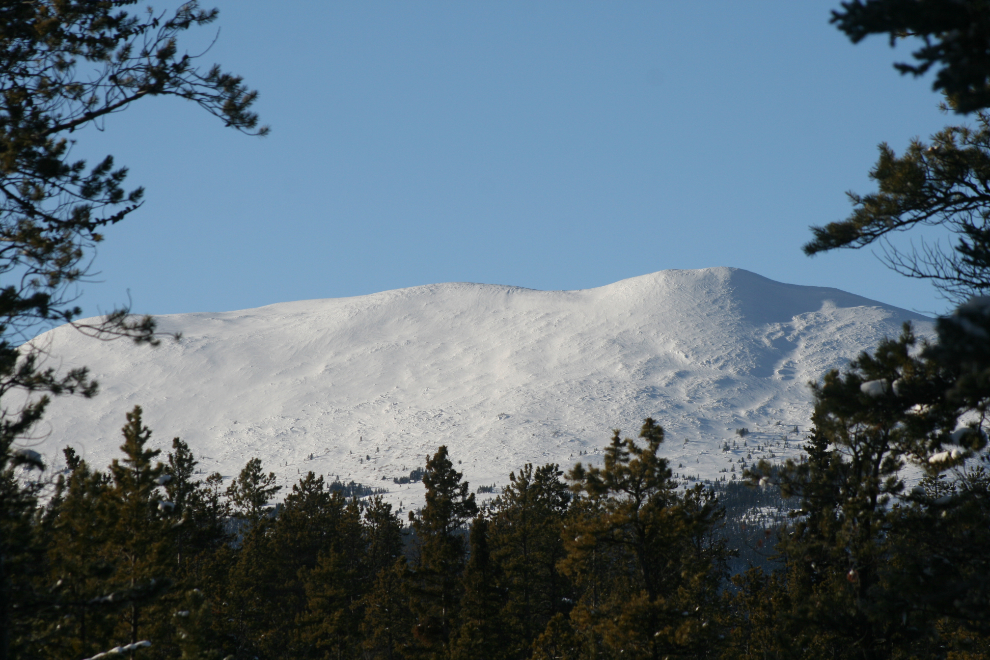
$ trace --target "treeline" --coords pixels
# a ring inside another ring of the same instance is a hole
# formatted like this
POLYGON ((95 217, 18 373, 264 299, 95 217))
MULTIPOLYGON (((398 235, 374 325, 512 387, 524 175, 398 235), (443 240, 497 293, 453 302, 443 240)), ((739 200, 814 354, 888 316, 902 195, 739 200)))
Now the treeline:
MULTIPOLYGON (((637 441, 613 435, 601 467, 578 464, 565 475, 556 465, 524 466, 488 505, 481 507, 442 446, 422 470, 426 505, 403 520, 381 496, 343 489, 309 472, 274 509, 275 479, 255 458, 225 487, 218 473, 197 482, 196 458, 179 438, 161 463, 138 408, 128 415, 121 457, 102 473, 66 450, 67 468, 44 503, 9 470, 4 475, 4 629, 11 658, 91 658, 114 648, 141 658, 587 659, 598 658, 982 658, 990 652, 987 590, 990 480, 981 468, 931 476, 894 502, 895 484, 871 479, 870 467, 891 458, 890 445, 869 459, 867 431, 845 452, 827 421, 833 393, 817 392, 816 423, 804 461, 748 474, 751 483, 680 489, 666 460, 659 456, 664 431, 648 418, 637 441), (757 562, 739 558, 754 549, 757 562)), ((848 385, 860 389, 854 362, 848 385)), ((22 467, 38 459, 22 451, 22 467)))
POLYGON ((700 487, 680 492, 664 459, 657 456, 664 432, 649 419, 643 429, 645 446, 614 436, 602 468, 576 466, 565 481, 557 465, 525 466, 483 511, 442 446, 422 470, 426 505, 403 521, 382 496, 354 497, 311 473, 300 480, 276 510, 268 505, 280 488, 256 458, 225 489, 219 473, 197 482, 196 458, 178 437, 162 463, 137 408, 128 415, 121 458, 101 473, 66 449, 66 468, 47 503, 25 501, 15 541, 18 551, 5 568, 12 583, 8 622, 12 657, 87 658, 116 647, 128 646, 146 658, 549 658, 596 649, 657 658, 668 648, 703 657, 716 645, 726 545, 710 534, 722 516, 713 495, 700 487))

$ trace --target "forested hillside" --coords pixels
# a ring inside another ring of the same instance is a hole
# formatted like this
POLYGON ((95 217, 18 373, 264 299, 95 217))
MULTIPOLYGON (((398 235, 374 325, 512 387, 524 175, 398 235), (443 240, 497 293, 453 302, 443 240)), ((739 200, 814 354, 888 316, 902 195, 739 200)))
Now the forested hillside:
MULTIPOLYGON (((649 418, 636 441, 615 435, 605 447, 601 467, 578 463, 565 474, 557 465, 525 466, 483 507, 442 445, 419 472, 426 488, 425 506, 404 518, 371 490, 307 474, 273 507, 279 486, 256 458, 226 488, 219 473, 198 479, 197 459, 179 437, 165 457, 148 447, 151 434, 137 408, 128 415, 119 457, 101 471, 67 450, 66 468, 54 484, 26 491, 13 531, 16 549, 4 567, 14 586, 8 608, 11 657, 89 658, 114 648, 137 650, 145 658, 636 658, 870 657, 863 652, 881 646, 885 657, 978 657, 990 651, 985 605, 987 528, 977 523, 990 483, 982 468, 933 477, 906 494, 886 480, 887 505, 870 507, 852 491, 864 489, 855 455, 824 450, 825 428, 816 428, 808 447, 811 459, 750 474, 750 480, 683 488, 659 453, 665 431, 649 418)), ((27 471, 36 457, 21 453, 27 471)))

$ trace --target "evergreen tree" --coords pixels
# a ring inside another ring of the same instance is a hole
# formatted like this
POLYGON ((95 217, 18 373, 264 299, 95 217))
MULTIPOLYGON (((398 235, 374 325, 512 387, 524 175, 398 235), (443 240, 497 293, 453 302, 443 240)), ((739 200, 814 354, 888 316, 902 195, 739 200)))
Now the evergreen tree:
MULTIPOLYGON (((95 388, 84 368, 61 375, 42 366, 44 349, 23 343, 23 336, 33 336, 39 325, 71 322, 80 315, 74 287, 85 278, 90 259, 104 227, 120 222, 142 204, 143 189, 125 190, 126 168, 115 167, 112 155, 92 166, 71 159, 71 146, 85 128, 152 97, 169 96, 190 100, 232 127, 247 133, 266 134, 250 108, 258 95, 244 87, 241 79, 214 66, 207 70, 197 68, 198 56, 180 52, 179 39, 186 30, 214 22, 217 10, 201 10, 196 2, 186 2, 170 16, 152 11, 131 14, 132 0, 68 3, 45 0, 31 3, 6 3, 0 10, 0 67, 3 93, 0 97, 0 239, 0 273, 10 274, 0 296, 0 393, 17 386, 33 392, 94 394, 95 388)), ((101 336, 124 335, 143 341, 154 341, 154 322, 149 318, 130 322, 125 308, 84 329, 101 336)), ((17 409, 3 408, 4 421, 22 427, 9 437, 19 437, 41 415, 48 400, 36 399, 17 409)))
POLYGON ((166 496, 173 506, 172 514, 178 522, 174 533, 175 551, 175 566, 182 580, 195 568, 202 568, 202 563, 206 558, 204 553, 215 550, 228 540, 224 528, 225 516, 217 509, 223 506, 211 498, 208 486, 194 479, 197 462, 187 444, 179 438, 174 438, 172 442, 173 452, 169 452, 163 477, 166 496))
POLYGON ((361 624, 362 644, 366 657, 372 660, 397 660, 411 657, 413 640, 412 633, 415 620, 409 605, 409 599, 406 593, 406 583, 409 578, 406 558, 400 555, 392 565, 378 573, 371 591, 364 599, 364 616, 361 624))
POLYGON ((498 566, 492 561, 488 541, 488 522, 484 516, 479 515, 473 521, 470 534, 470 553, 463 577, 464 590, 460 611, 460 626, 451 643, 451 660, 473 660, 477 658, 496 660, 509 657, 508 638, 501 616, 502 600, 499 584, 503 582, 498 574, 498 566))
POLYGON ((899 63, 894 66, 903 74, 923 75, 937 64, 943 65, 933 80, 933 89, 944 92, 953 101, 959 112, 969 112, 990 106, 990 12, 984 0, 957 0, 952 2, 899 0, 853 0, 842 3, 842 11, 834 11, 832 21, 855 43, 872 34, 888 34, 892 47, 898 39, 917 38, 923 40, 923 46, 911 54, 918 64, 899 63))
POLYGON ((529 656, 532 644, 556 614, 569 612, 574 594, 568 579, 559 572, 557 565, 565 556, 561 535, 563 523, 568 510, 571 498, 557 465, 550 464, 534 469, 530 463, 517 473, 509 473, 509 483, 491 506, 490 540, 492 559, 499 567, 501 592, 498 597, 504 609, 501 615, 502 624, 508 637, 507 644, 511 657, 523 659, 529 656))
POLYGON ((33 657, 84 657, 114 646, 154 640, 156 655, 166 656, 171 650, 172 629, 168 614, 170 604, 162 598, 171 581, 175 567, 169 566, 174 548, 172 506, 161 489, 164 466, 155 460, 159 452, 147 446, 152 432, 143 425, 140 407, 127 414, 127 423, 123 428, 123 460, 114 459, 108 475, 94 471, 68 451, 66 458, 72 468, 67 479, 60 479, 42 525, 48 541, 44 576, 39 584, 48 587, 47 610, 34 618, 33 657))
POLYGON ((410 512, 409 516, 418 544, 418 553, 412 578, 409 582, 412 607, 417 619, 414 633, 424 657, 446 658, 449 653, 449 640, 457 617, 461 592, 460 578, 463 569, 466 550, 462 531, 466 522, 478 512, 474 494, 469 492, 469 485, 453 467, 446 446, 441 446, 433 457, 428 460, 423 478, 426 491, 425 506, 418 514, 410 512))
POLYGON ((568 475, 573 491, 585 500, 575 507, 565 526, 563 538, 568 554, 560 566, 584 590, 571 616, 574 628, 586 638, 587 652, 604 657, 659 659, 666 656, 703 657, 716 640, 713 623, 718 617, 718 593, 725 550, 705 540, 721 515, 712 495, 698 488, 680 494, 666 460, 657 455, 664 437, 663 429, 647 418, 639 435, 647 444, 641 448, 633 439, 622 440, 617 430, 607 448, 603 468, 577 464, 568 475))
POLYGON ((166 567, 174 549, 172 529, 174 504, 163 497, 160 487, 165 481, 164 465, 154 460, 161 452, 147 447, 152 432, 143 424, 141 407, 137 406, 127 416, 127 422, 122 430, 124 441, 120 448, 124 455, 122 462, 114 458, 109 470, 111 481, 105 495, 108 501, 107 511, 111 517, 103 523, 108 525, 107 559, 116 567, 112 581, 122 593, 122 598, 127 604, 115 642, 133 644, 148 636, 149 631, 156 630, 161 635, 163 616, 142 616, 172 582, 166 567))
POLYGON ((286 498, 277 517, 265 524, 256 525, 244 536, 242 546, 231 569, 223 613, 228 627, 227 634, 237 640, 238 647, 229 649, 240 655, 256 655, 273 658, 307 657, 316 648, 348 654, 360 620, 360 611, 349 612, 361 599, 364 547, 359 507, 356 500, 347 501, 339 492, 328 492, 323 478, 308 472, 286 498), (341 634, 349 638, 345 645, 329 637, 341 634), (341 626, 324 625, 324 621, 333 619, 341 626))
POLYGON ((726 590, 723 595, 725 606, 720 628, 725 631, 726 638, 720 657, 726 660, 783 660, 796 657, 831 657, 830 653, 818 648, 815 653, 799 653, 794 646, 787 615, 792 606, 786 575, 783 571, 766 574, 759 568, 752 568, 743 573, 732 577, 733 589, 726 590))
POLYGON ((546 628, 534 641, 533 648, 532 660, 578 660, 587 656, 582 654, 583 640, 575 631, 569 618, 562 614, 557 614, 551 619, 546 628))
POLYGON ((110 639, 116 623, 112 615, 121 607, 105 598, 113 591, 107 585, 115 569, 103 550, 109 540, 108 480, 105 474, 91 470, 85 461, 77 461, 67 478, 59 481, 56 501, 51 504, 48 514, 51 518, 44 575, 37 586, 50 587, 55 584, 53 608, 57 614, 55 618, 37 617, 32 637, 39 643, 32 651, 40 657, 87 657, 101 651, 110 639))
POLYGON ((390 570, 403 552, 403 538, 404 530, 402 521, 398 514, 392 511, 392 506, 379 495, 374 495, 364 510, 364 518, 363 531, 366 550, 364 565, 370 580, 383 571, 390 570))
MULTIPOLYGON (((367 578, 367 555, 359 505, 356 497, 346 501, 341 492, 331 492, 320 510, 311 505, 323 502, 322 498, 311 498, 311 502, 300 499, 298 507, 294 500, 295 492, 286 499, 286 504, 276 524, 273 537, 280 548, 288 555, 282 560, 290 571, 296 571, 303 598, 296 609, 297 634, 295 644, 304 652, 316 652, 314 657, 339 659, 354 657, 360 648, 359 627, 362 616, 361 601, 365 588, 370 588, 367 578)), ((321 476, 317 481, 322 486, 323 481, 321 476)))
POLYGON ((231 514, 230 502, 225 498, 224 488, 222 488, 223 478, 220 473, 214 472, 206 478, 202 492, 203 502, 203 510, 209 525, 213 527, 222 528, 231 514))
POLYGON ((361 642, 359 628, 361 620, 360 595, 356 587, 360 581, 360 564, 356 558, 332 548, 320 553, 315 566, 311 569, 304 567, 300 569, 299 578, 304 588, 306 600, 305 609, 297 618, 298 632, 296 645, 298 650, 294 657, 308 657, 332 660, 344 660, 358 656, 361 642))
POLYGON ((971 653, 990 613, 984 562, 990 511, 978 473, 963 470, 962 463, 985 446, 985 423, 990 397, 990 358, 986 338, 990 323, 986 295, 990 290, 990 117, 990 76, 986 44, 990 39, 990 13, 982 0, 949 3, 860 0, 845 3, 833 19, 855 42, 874 33, 889 33, 891 40, 915 36, 924 39, 924 47, 913 54, 918 65, 896 65, 902 72, 920 75, 936 64, 943 65, 934 85, 946 93, 949 107, 961 113, 976 112, 976 127, 947 127, 925 143, 915 139, 900 158, 884 144, 871 175, 880 190, 868 195, 849 194, 855 209, 848 219, 812 229, 815 237, 805 248, 807 254, 884 242, 889 264, 904 275, 931 279, 946 297, 961 306, 937 322, 938 345, 925 347, 920 359, 906 355, 913 342, 907 331, 898 342, 884 341, 874 359, 862 355, 843 376, 833 372, 816 391, 815 430, 807 466, 790 465, 783 475, 786 486, 803 495, 805 516, 781 545, 788 558, 790 584, 798 602, 810 602, 794 619, 806 624, 805 650, 816 638, 857 657, 887 657, 896 653, 971 653), (957 235, 949 250, 936 244, 901 253, 887 242, 894 233, 924 225, 942 226, 957 235), (917 462, 929 475, 922 484, 906 493, 900 468, 905 462, 917 462), (964 412, 969 427, 954 428, 964 412))
POLYGON ((38 494, 42 485, 22 472, 22 468, 34 469, 43 467, 40 460, 28 462, 23 460, 12 460, 0 469, 0 560, 0 658, 28 656, 29 640, 48 632, 38 630, 34 620, 40 611, 51 605, 51 597, 46 594, 52 586, 45 581, 45 539, 38 531, 38 494))
POLYGON ((899 156, 886 143, 879 146, 880 156, 868 176, 878 184, 878 191, 864 195, 847 193, 855 209, 847 219, 812 228, 814 239, 804 246, 805 254, 812 255, 840 248, 862 248, 882 241, 888 265, 904 275, 931 280, 949 300, 959 303, 974 295, 986 295, 990 290, 990 159, 990 114, 977 112, 975 126, 950 126, 932 136, 928 142, 913 139, 904 154, 899 156), (898 233, 925 225, 942 226, 957 238, 950 248, 922 243, 921 250, 900 251, 888 240, 898 233))
POLYGON ((276 484, 276 478, 273 472, 264 475, 261 460, 253 456, 247 463, 238 476, 236 480, 232 481, 226 492, 227 496, 234 506, 234 513, 254 525, 260 521, 265 513, 267 504, 282 487, 276 484))
POLYGON ((126 168, 116 166, 111 155, 91 166, 72 158, 72 145, 94 125, 140 101, 170 95, 191 101, 240 131, 264 134, 250 108, 257 97, 239 79, 215 66, 205 70, 196 67, 198 56, 180 52, 179 39, 186 30, 215 21, 218 12, 200 10, 196 2, 186 2, 171 16, 151 11, 135 15, 128 10, 134 0, 110 0, 99 2, 37 2, 4 2, 0 8, 0 241, 0 274, 6 276, 0 295, 0 522, 0 660, 7 660, 16 651, 21 619, 40 602, 25 584, 34 569, 22 570, 25 557, 38 553, 45 540, 33 538, 23 522, 34 514, 35 487, 11 476, 20 465, 41 463, 35 452, 17 445, 42 417, 51 397, 72 394, 92 397, 98 388, 84 367, 62 372, 45 364, 46 347, 25 341, 47 327, 70 322, 85 332, 105 339, 124 336, 146 344, 157 342, 152 318, 131 319, 123 307, 90 324, 79 325, 78 284, 84 281, 104 228, 121 221, 142 204, 143 189, 125 189, 126 168))
MULTIPOLYGON (((936 637, 936 612, 920 606, 914 586, 923 581, 933 594, 949 585, 929 583, 924 569, 910 568, 915 561, 907 545, 912 518, 922 515, 927 526, 938 524, 930 506, 924 514, 918 505, 928 501, 919 491, 906 491, 902 470, 909 461, 936 475, 959 463, 984 444, 978 433, 953 433, 960 411, 945 395, 953 376, 927 357, 914 355, 916 341, 907 326, 898 341, 883 340, 873 355, 861 354, 844 373, 830 372, 815 392, 814 427, 804 463, 788 462, 778 474, 783 490, 802 496, 801 516, 776 547, 787 560, 793 626, 784 632, 798 643, 801 653, 834 653, 842 657, 883 658, 929 646, 936 637), (954 440, 965 442, 969 447, 949 445, 954 440)), ((771 468, 764 462, 759 467, 765 480, 771 468)))
POLYGON ((177 632, 178 646, 180 650, 180 660, 220 660, 221 654, 214 644, 211 624, 212 620, 212 612, 209 601, 199 589, 192 589, 186 593, 180 609, 174 612, 173 618, 177 632))

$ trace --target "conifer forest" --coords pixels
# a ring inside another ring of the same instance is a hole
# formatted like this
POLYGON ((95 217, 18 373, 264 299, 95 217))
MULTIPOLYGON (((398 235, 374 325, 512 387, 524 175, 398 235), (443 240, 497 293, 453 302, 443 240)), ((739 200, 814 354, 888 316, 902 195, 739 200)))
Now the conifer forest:
POLYGON ((663 454, 663 419, 645 419, 639 431, 602 438, 602 461, 564 466, 526 464, 508 474, 505 487, 467 483, 445 445, 403 479, 423 483, 425 505, 403 513, 372 487, 309 472, 287 488, 255 457, 232 479, 202 470, 194 450, 180 437, 158 450, 139 406, 122 413, 119 456, 108 465, 92 465, 67 448, 54 475, 28 441, 58 396, 93 397, 98 387, 85 368, 59 372, 28 339, 38 328, 70 323, 97 339, 159 343, 155 321, 119 308, 97 325, 79 323, 74 291, 86 277, 101 234, 142 206, 143 190, 125 188, 126 171, 109 157, 94 165, 72 159, 68 133, 160 95, 189 101, 247 136, 267 133, 251 109, 257 95, 238 76, 179 53, 182 32, 214 22, 218 13, 187 2, 172 15, 134 12, 131 0, 0 2, 0 508, 0 659, 227 659, 615 660, 817 658, 843 660, 920 659, 973 660, 990 657, 990 452, 987 441, 990 370, 990 10, 985 1, 852 0, 834 10, 832 22, 854 42, 873 34, 924 43, 899 70, 917 76, 932 69, 947 112, 967 116, 974 124, 951 126, 899 155, 883 144, 871 175, 878 191, 849 197, 854 208, 847 220, 813 228, 807 254, 871 246, 892 233, 934 224, 951 230, 956 241, 921 252, 888 254, 891 267, 906 276, 931 280, 956 306, 936 323, 937 341, 920 341, 909 326, 810 387, 814 408, 801 459, 752 463, 733 482, 689 483, 679 479, 663 454))

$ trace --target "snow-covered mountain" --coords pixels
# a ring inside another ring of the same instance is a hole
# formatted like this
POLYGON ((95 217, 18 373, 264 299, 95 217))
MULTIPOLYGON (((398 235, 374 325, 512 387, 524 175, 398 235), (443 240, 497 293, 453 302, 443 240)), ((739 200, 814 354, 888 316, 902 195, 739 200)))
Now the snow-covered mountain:
POLYGON ((65 368, 87 364, 102 386, 97 399, 56 399, 43 425, 49 436, 37 446, 57 464, 61 447, 71 445, 95 467, 105 467, 117 454, 125 412, 140 404, 158 445, 167 449, 173 436, 181 436, 199 457, 203 471, 234 475, 255 455, 288 486, 308 470, 389 489, 389 498, 409 508, 422 502, 422 484, 398 486, 391 481, 421 465, 443 443, 473 486, 506 483, 508 473, 527 462, 571 465, 578 460, 593 461, 616 427, 635 437, 644 417, 653 416, 667 431, 666 453, 680 475, 720 478, 749 457, 794 455, 812 407, 807 384, 913 321, 920 335, 931 333, 931 319, 834 289, 781 284, 740 269, 713 268, 688 271, 662 271, 590 290, 545 292, 506 286, 454 283, 416 287, 351 298, 302 301, 232 312, 159 316, 161 330, 183 333, 181 342, 164 341, 158 349, 90 340, 69 328, 58 328, 37 338, 65 368), (752 431, 744 446, 734 430, 743 426, 752 431))

